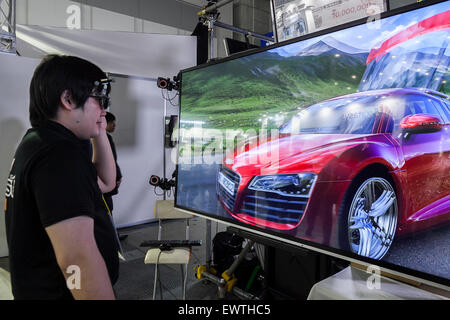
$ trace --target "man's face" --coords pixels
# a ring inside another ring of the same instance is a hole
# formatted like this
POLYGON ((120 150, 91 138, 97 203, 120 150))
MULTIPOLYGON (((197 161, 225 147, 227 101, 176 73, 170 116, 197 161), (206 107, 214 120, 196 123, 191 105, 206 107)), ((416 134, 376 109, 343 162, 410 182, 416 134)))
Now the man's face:
POLYGON ((78 108, 73 111, 76 112, 77 126, 75 134, 81 139, 85 140, 97 137, 100 133, 106 126, 106 119, 105 121, 106 110, 101 107, 98 99, 93 97, 89 97, 86 101, 83 108, 78 108))
POLYGON ((106 131, 110 133, 113 133, 114 132, 116 127, 116 123, 115 120, 111 120, 113 121, 108 122, 106 127, 106 131))

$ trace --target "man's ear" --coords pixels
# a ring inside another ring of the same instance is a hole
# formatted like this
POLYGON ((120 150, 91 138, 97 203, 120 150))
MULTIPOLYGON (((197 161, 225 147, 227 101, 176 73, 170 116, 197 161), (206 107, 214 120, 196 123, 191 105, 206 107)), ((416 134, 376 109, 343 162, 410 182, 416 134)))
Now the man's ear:
POLYGON ((60 100, 62 108, 68 111, 70 111, 76 108, 76 105, 73 99, 71 92, 68 90, 64 90, 61 95, 60 98, 60 100))

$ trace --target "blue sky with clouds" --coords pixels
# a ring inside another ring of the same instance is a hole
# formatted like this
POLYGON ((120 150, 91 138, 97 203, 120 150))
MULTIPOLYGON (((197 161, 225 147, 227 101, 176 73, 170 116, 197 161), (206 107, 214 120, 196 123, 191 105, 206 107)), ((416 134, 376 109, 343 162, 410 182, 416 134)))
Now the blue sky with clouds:
MULTIPOLYGON (((450 10, 450 1, 437 4, 380 20, 331 33, 318 37, 283 46, 269 51, 270 52, 276 52, 283 56, 292 55, 313 44, 325 38, 330 36, 348 45, 368 52, 372 49, 380 45, 385 40, 411 25, 437 14, 450 10)), ((434 37, 427 37, 427 40, 422 43, 422 47, 433 46, 437 46, 429 41, 433 41, 434 37)), ((447 34, 450 32, 447 30, 447 34)))

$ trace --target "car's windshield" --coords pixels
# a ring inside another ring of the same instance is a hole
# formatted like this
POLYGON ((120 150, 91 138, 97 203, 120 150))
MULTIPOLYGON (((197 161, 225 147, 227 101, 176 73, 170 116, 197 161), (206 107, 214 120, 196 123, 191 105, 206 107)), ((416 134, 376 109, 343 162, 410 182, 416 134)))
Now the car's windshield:
POLYGON ((292 134, 305 133, 332 134, 368 134, 380 131, 380 122, 382 118, 385 125, 381 130, 385 132, 391 132, 398 126, 401 119, 405 116, 410 114, 423 113, 439 114, 436 109, 432 100, 419 94, 381 95, 346 96, 321 102, 310 106, 297 114, 289 121, 280 127, 280 133, 292 134))

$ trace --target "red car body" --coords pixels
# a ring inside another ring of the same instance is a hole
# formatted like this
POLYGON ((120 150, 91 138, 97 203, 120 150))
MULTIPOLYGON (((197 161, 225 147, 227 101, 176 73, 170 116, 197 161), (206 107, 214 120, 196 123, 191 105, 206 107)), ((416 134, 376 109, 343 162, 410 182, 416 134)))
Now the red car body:
POLYGON ((218 198, 227 212, 235 218, 244 223, 271 230, 276 230, 295 237, 339 248, 339 214, 347 191, 350 185, 362 171, 383 168, 392 179, 396 193, 398 208, 398 218, 396 236, 427 229, 438 224, 448 222, 450 215, 450 126, 448 97, 437 92, 414 89, 388 89, 357 93, 328 100, 365 97, 372 95, 391 97, 401 97, 405 99, 419 96, 439 108, 440 130, 434 132, 406 135, 392 129, 392 118, 382 116, 375 119, 371 134, 316 134, 312 133, 288 134, 280 134, 277 139, 258 144, 243 152, 226 156, 221 171, 235 179, 237 186, 232 202, 218 182, 218 198), (264 195, 255 196, 255 192, 249 189, 249 185, 257 175, 274 175, 305 172, 317 175, 308 198, 292 198, 279 196, 270 200, 271 205, 264 199, 264 195), (274 161, 267 157, 252 163, 247 159, 252 155, 265 153, 274 143, 278 147, 279 157, 274 161), (279 216, 281 220, 266 218, 271 216, 268 208, 276 209, 274 215, 279 216), (281 217, 285 214, 291 217, 285 221, 281 217), (265 216, 258 215, 258 211, 265 211, 265 216), (278 209, 274 207, 274 203, 281 203, 278 209), (247 200, 254 199, 253 205, 247 200), (254 207, 249 209, 249 203, 254 207))

